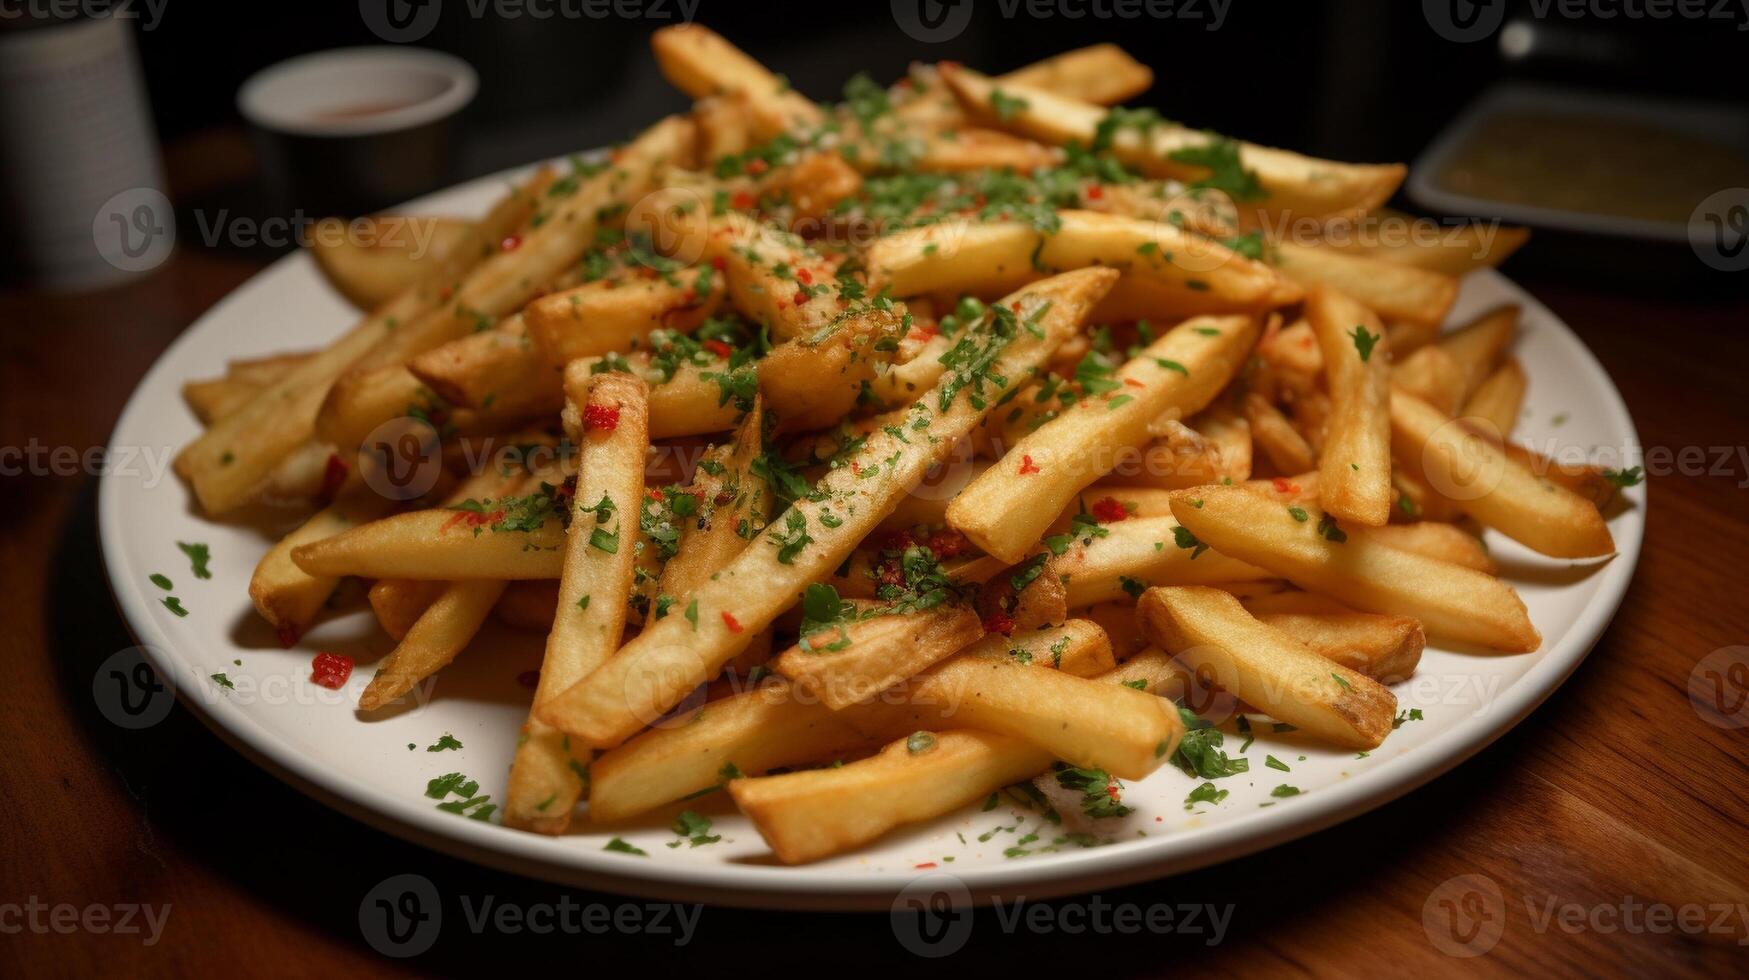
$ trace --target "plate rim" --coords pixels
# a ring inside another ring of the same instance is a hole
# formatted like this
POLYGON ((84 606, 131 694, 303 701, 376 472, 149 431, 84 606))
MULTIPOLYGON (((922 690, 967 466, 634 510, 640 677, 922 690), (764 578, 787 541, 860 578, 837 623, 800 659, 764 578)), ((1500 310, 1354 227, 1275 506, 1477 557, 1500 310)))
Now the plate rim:
MULTIPOLYGON (((1163 878, 1247 855, 1311 834, 1390 802, 1455 768, 1511 729, 1558 689, 1586 658, 1620 606, 1637 567, 1643 542, 1650 488, 1644 483, 1628 490, 1632 516, 1614 528, 1618 552, 1596 571, 1598 591, 1576 614, 1572 626, 1482 712, 1452 726, 1425 744, 1284 807, 1230 816, 1196 831, 1196 852, 1183 854, 1185 835, 1153 837, 1026 861, 968 868, 950 873, 977 905, 1012 896, 1041 899, 1163 878)), ((777 910, 882 910, 923 872, 841 870, 771 865, 645 861, 563 845, 562 841, 477 821, 460 820, 359 780, 325 771, 319 759, 307 758, 237 704, 186 696, 184 686, 172 683, 178 702, 250 761, 323 804, 410 842, 496 869, 554 882, 647 898, 777 910)), ((176 679, 185 673, 131 566, 119 509, 129 484, 112 470, 100 476, 98 507, 99 536, 106 577, 122 619, 161 675, 176 679)), ((108 443, 137 427, 150 393, 184 379, 163 377, 184 347, 210 341, 230 308, 269 277, 296 274, 298 262, 319 276, 309 255, 299 252, 279 259, 241 284, 202 314, 157 357, 128 397, 108 443)), ((1618 388, 1595 355, 1574 330, 1523 288, 1493 269, 1471 273, 1487 279, 1556 327, 1579 357, 1574 371, 1601 382, 1610 430, 1624 432, 1627 446, 1639 446, 1638 432, 1618 388)), ((477 178, 410 202, 394 210, 429 208, 528 172, 532 164, 477 178)))

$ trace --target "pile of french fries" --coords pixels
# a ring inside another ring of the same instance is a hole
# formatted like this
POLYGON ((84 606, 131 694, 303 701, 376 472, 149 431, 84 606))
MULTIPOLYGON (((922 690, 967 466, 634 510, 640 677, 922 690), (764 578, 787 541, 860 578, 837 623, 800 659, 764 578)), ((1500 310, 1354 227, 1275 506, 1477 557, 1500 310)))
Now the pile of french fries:
POLYGON ((1549 462, 1510 441, 1528 379, 1510 353, 1519 311, 1506 307, 1442 335, 1462 272, 1501 261, 1524 235, 1392 248, 1271 238, 1282 221, 1352 223, 1376 214, 1403 177, 1403 166, 1334 163, 1190 129, 1118 103, 1147 89, 1151 73, 1114 46, 1089 47, 995 78, 956 64, 921 65, 886 89, 860 76, 837 105, 816 104, 708 28, 660 29, 652 41, 661 70, 696 103, 599 159, 539 171, 479 220, 450 222, 417 262, 330 248, 322 266, 372 312, 326 350, 251 360, 185 391, 207 430, 178 456, 177 469, 213 518, 265 501, 317 500, 320 509, 265 555, 249 587, 256 608, 290 645, 322 614, 343 578, 367 579, 370 608, 396 644, 360 697, 362 711, 394 705, 464 651, 489 617, 546 635, 544 661, 511 769, 504 825, 558 835, 580 814, 604 826, 724 789, 785 863, 818 861, 1038 777, 1089 788, 1089 817, 1113 820, 1120 786, 1175 760, 1198 691, 1221 691, 1244 717, 1291 725, 1331 745, 1367 751, 1391 733, 1398 703, 1388 685, 1413 675, 1426 641, 1515 653, 1538 649, 1540 634, 1478 538, 1485 527, 1557 559, 1602 558, 1614 550, 1603 516, 1619 475, 1549 462), (409 454, 436 471, 418 493, 388 494, 371 474, 409 454))

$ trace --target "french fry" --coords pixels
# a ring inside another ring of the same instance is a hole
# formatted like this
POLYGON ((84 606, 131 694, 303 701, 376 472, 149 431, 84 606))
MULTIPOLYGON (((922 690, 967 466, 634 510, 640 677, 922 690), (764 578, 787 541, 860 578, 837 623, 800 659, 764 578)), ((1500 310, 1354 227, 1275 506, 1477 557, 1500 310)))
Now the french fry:
POLYGON ((1317 335, 1307 319, 1301 318, 1278 330, 1267 334, 1258 342, 1257 355, 1270 365, 1299 379, 1304 379, 1306 390, 1310 390, 1312 380, 1324 373, 1324 361, 1317 335))
MULTIPOLYGON (((871 758, 828 769, 730 781, 729 793, 785 863, 805 863, 866 843, 901 825, 951 812, 1009 784, 1026 780, 1051 767, 1053 753, 1019 738, 976 730, 915 730, 871 758)), ((1178 673, 1164 655, 1155 650, 1093 680, 1079 680, 1052 672, 997 666, 998 671, 1020 670, 1020 676, 1047 675, 1082 692, 1105 688, 1125 704, 1151 703, 1159 716, 1177 715, 1169 704, 1143 690, 1170 690, 1178 673)), ((1171 754, 1183 732, 1180 722, 1177 731, 1155 748, 1161 757, 1171 754)))
MULTIPOLYGON (((687 274, 674 283, 661 278, 592 282, 533 300, 521 314, 536 351, 547 364, 558 366, 578 358, 632 351, 647 343, 651 332, 661 329, 690 333, 719 310, 726 293, 723 275, 708 269, 700 275, 687 274)), ((552 387, 559 387, 555 374, 552 387)))
POLYGON ((553 178, 547 171, 505 197, 446 257, 441 268, 367 317, 328 348, 308 358, 274 384, 264 387, 250 402, 219 421, 177 455, 176 472, 190 484, 205 513, 219 516, 247 503, 282 458, 312 437, 319 408, 335 380, 372 351, 383 339, 411 320, 424 316, 443 302, 438 293, 480 263, 485 248, 515 231, 535 211, 536 198, 553 178))
POLYGON ((1268 570, 1309 591, 1321 593, 1362 611, 1413 617, 1420 621, 1430 637, 1518 652, 1534 651, 1542 638, 1528 618, 1524 605, 1510 586, 1482 572, 1372 541, 1368 528, 1342 529, 1308 504, 1299 505, 1305 521, 1284 506, 1243 487, 1199 490, 1200 508, 1183 498, 1173 501, 1173 514, 1196 538, 1213 549, 1268 570))
POLYGON ((818 125, 822 120, 820 110, 814 103, 789 88, 788 84, 717 33, 694 22, 659 29, 652 34, 651 45, 661 72, 675 86, 693 98, 739 92, 771 105, 780 112, 782 128, 803 124, 818 125))
POLYGON ((1055 55, 999 76, 994 80, 998 85, 1037 88, 1062 96, 1100 105, 1114 105, 1128 100, 1146 91, 1153 83, 1153 72, 1115 44, 1096 44, 1055 55))
POLYGON ((727 790, 784 864, 799 864, 817 860, 876 839, 899 826, 947 813, 979 800, 994 788, 1029 779, 1051 765, 1051 755, 1019 739, 981 731, 920 732, 886 746, 878 755, 838 768, 732 780, 727 790))
POLYGON ((396 515, 351 528, 333 536, 293 548, 290 559, 311 575, 438 580, 494 579, 509 580, 559 578, 562 567, 564 533, 557 518, 550 515, 524 531, 521 515, 508 515, 499 507, 508 501, 481 501, 483 510, 428 509, 396 515))
POLYGON ((740 422, 729 445, 715 449, 708 458, 714 467, 700 466, 688 491, 699 502, 697 516, 680 530, 675 552, 662 568, 658 593, 678 597, 690 596, 746 549, 748 541, 745 535, 764 527, 774 501, 770 490, 754 468, 763 452, 764 413, 758 395, 752 408, 740 422))
POLYGON ((477 579, 450 583, 412 625, 394 649, 385 659, 360 697, 359 709, 373 711, 397 701, 423 680, 431 676, 454 659, 471 641, 502 594, 506 583, 498 580, 477 579))
POLYGON ((1430 345, 1417 350, 1394 365, 1391 374, 1393 384, 1450 414, 1455 413, 1463 398, 1464 374, 1460 366, 1440 345, 1430 345))
POLYGON ((1425 635, 1419 622, 1413 618, 1356 612, 1328 598, 1304 592, 1283 592, 1242 598, 1242 606, 1258 620, 1298 640, 1319 655, 1388 685, 1413 675, 1425 645, 1425 635))
POLYGON ((550 394, 558 390, 559 374, 531 349, 528 330, 521 316, 511 316, 502 321, 496 329, 480 332, 442 344, 411 359, 407 370, 445 401, 468 408, 491 407, 504 411, 499 399, 518 404, 512 412, 533 416, 555 412, 559 402, 550 394))
MULTIPOLYGON (((880 744, 916 727, 920 718, 938 718, 948 696, 976 697, 976 687, 949 692, 927 686, 928 673, 907 683, 894 702, 879 700, 834 711, 774 677, 736 694, 704 704, 684 725, 654 727, 622 745, 600 755, 591 766, 590 816, 598 822, 621 820, 696 793, 705 792, 740 773, 759 774, 770 769, 822 761, 880 744), (910 700, 923 702, 915 710, 907 706, 910 700)), ((957 657, 1005 655, 1011 650, 1021 651, 1027 664, 1086 677, 1110 670, 1114 662, 1106 635, 1087 620, 1072 620, 1060 627, 1019 637, 987 636, 957 657)))
POLYGON ((1371 529, 1370 536, 1378 543, 1471 568, 1489 574, 1496 574, 1497 568, 1479 538, 1452 524, 1429 521, 1420 521, 1415 523, 1391 525, 1371 529))
POLYGON ((1504 454, 1497 444, 1457 422, 1424 401, 1401 391, 1391 399, 1393 447, 1399 457, 1409 461, 1436 490, 1456 500, 1468 515, 1542 554, 1562 558, 1599 557, 1615 553, 1610 531, 1593 503, 1560 485, 1534 474, 1528 467, 1504 454))
POLYGON ((1469 396, 1462 406, 1461 414, 1466 421, 1483 420, 1501 441, 1509 440, 1521 413, 1528 380, 1526 374, 1517 359, 1509 358, 1483 380, 1469 396))
POLYGON ((1441 337, 1438 347, 1453 359, 1462 378, 1459 404, 1469 398, 1501 361, 1516 334, 1520 311, 1516 305, 1506 305, 1483 315, 1466 325, 1441 337))
POLYGON ((735 211, 713 220, 706 247, 706 256, 723 262, 729 301, 747 320, 769 327, 774 342, 813 337, 831 326, 842 312, 834 266, 797 236, 735 211))
POLYGON ((1383 318, 1438 325, 1443 320, 1456 298, 1458 280, 1442 273, 1284 241, 1272 242, 1265 253, 1283 276, 1307 288, 1321 284, 1340 290, 1383 318))
POLYGON ((927 610, 881 614, 878 609, 870 616, 836 630, 816 634, 776 656, 772 668, 835 711, 876 695, 922 671, 978 639, 984 632, 978 613, 964 604, 948 604, 927 610))
POLYGON ((1390 356, 1382 324, 1372 312, 1336 290, 1318 285, 1307 293, 1306 314, 1318 339, 1333 407, 1319 461, 1320 505, 1336 517, 1375 527, 1388 523, 1391 505, 1390 418, 1390 356))
POLYGON ((382 215, 358 220, 369 224, 362 235, 350 232, 344 219, 330 218, 317 222, 303 242, 332 285, 356 306, 369 311, 394 298, 440 267, 444 256, 469 233, 470 223, 461 219, 423 216, 382 215))
MULTIPOLYGON (((688 363, 679 364, 672 376, 665 379, 650 367, 649 354, 643 353, 624 357, 624 364, 649 384, 650 433, 652 439, 668 439, 729 431, 744 411, 734 398, 724 398, 724 386, 718 382, 728 377, 726 361, 706 367, 688 363)), ((577 376, 586 377, 604 364, 604 358, 581 358, 566 365, 565 384, 573 384, 577 376)))
POLYGON ((1191 315, 1206 313, 1260 312, 1278 303, 1281 280, 1265 265, 1179 228, 1163 216, 1149 220, 1096 211, 1059 211, 1059 226, 1049 234, 1020 221, 979 224, 951 221, 895 232, 872 243, 866 255, 872 289, 889 288, 895 296, 948 292, 993 297, 1056 272, 1098 265, 1122 269, 1125 278, 1113 290, 1126 290, 1125 309, 1144 308, 1144 316, 1191 315))
POLYGON ((1437 341, 1441 331, 1440 323, 1414 323, 1400 320, 1387 322, 1386 327, 1387 340, 1394 354, 1403 357, 1437 341))
POLYGON ((1260 330, 1254 317, 1196 317, 1177 326, 1117 370, 1119 385, 1109 396, 1084 399, 1013 446, 1000 463, 969 484, 948 507, 948 522, 987 553, 1017 563, 1066 504, 1116 463, 1120 452, 1147 441, 1150 426, 1171 410, 1185 417, 1204 408, 1237 372, 1260 330))
POLYGON ((1528 240, 1529 229, 1492 223, 1485 225, 1472 221, 1449 226, 1426 227, 1430 222, 1387 208, 1379 208, 1360 220, 1370 226, 1387 223, 1366 233, 1338 222, 1326 226, 1319 246, 1460 277, 1478 268, 1498 267, 1528 240))
POLYGON ((261 558, 252 575, 249 586, 250 599, 262 617, 279 632, 282 640, 293 641, 311 624, 339 584, 339 575, 316 575, 303 570, 292 560, 292 554, 300 547, 327 539, 378 519, 391 510, 397 502, 373 493, 361 492, 336 501, 315 514, 297 529, 282 539, 261 558))
MULTIPOLYGON (((1316 159, 1291 152, 1235 140, 1241 166, 1254 176, 1260 192, 1260 212, 1279 217, 1320 217, 1363 214, 1385 202, 1401 182, 1407 170, 1402 164, 1356 165, 1316 159)), ((1100 146, 1100 126, 1108 114, 1100 107, 1022 84, 1000 82, 960 67, 942 66, 942 77, 968 114, 1029 137, 1059 144, 1075 141, 1085 146, 1100 146), (999 109, 997 93, 1004 95, 999 109)), ((1143 127, 1116 127, 1108 140, 1113 156, 1151 176, 1193 181, 1209 177, 1209 169, 1200 162, 1209 147, 1222 138, 1159 120, 1143 127)))
POLYGON ((404 639, 417 621, 447 588, 449 583, 434 580, 384 579, 373 583, 368 592, 368 601, 379 624, 390 637, 398 642, 404 639))
POLYGON ((500 621, 517 630, 547 634, 555 621, 558 592, 556 580, 522 580, 509 583, 493 612, 500 621))
MULTIPOLYGON (((996 130, 968 127, 951 133, 927 137, 922 141, 921 152, 912 166, 918 172, 953 173, 1005 168, 1025 172, 1060 165, 1062 158, 1062 150, 996 130)), ((874 163, 878 159, 868 153, 857 158, 874 163)))
POLYGON ((633 585, 633 536, 642 504, 644 457, 649 447, 647 387, 640 378, 617 372, 590 376, 582 386, 567 390, 567 400, 585 418, 578 454, 578 473, 553 628, 549 634, 530 717, 524 725, 512 764, 505 813, 506 824, 550 835, 566 830, 584 786, 579 767, 588 763, 590 752, 538 719, 538 707, 600 667, 620 644, 633 585))
POLYGON ((1298 473, 1312 468, 1317 463, 1312 447, 1279 410, 1265 398, 1253 392, 1247 395, 1244 401, 1244 409, 1254 442, 1275 469, 1283 473, 1298 473))
POLYGON ((1083 318, 1117 275, 1110 270, 1082 270, 1042 282, 1003 302, 1014 319, 995 316, 965 333, 966 354, 914 408, 902 440, 887 431, 874 432, 846 466, 831 471, 816 487, 823 500, 794 506, 784 517, 774 520, 720 576, 694 595, 699 615, 661 619, 644 631, 598 671, 547 704, 540 717, 594 747, 612 747, 678 703, 688 691, 707 680, 797 597, 807 583, 818 580, 845 559, 858 542, 896 507, 898 500, 980 422, 987 410, 1083 323, 1083 318), (879 480, 864 476, 879 466, 879 480))
MULTIPOLYGON (((353 372, 364 372, 404 363, 429 349, 493 325, 497 320, 515 313, 542 291, 543 286, 575 264, 596 241, 596 233, 618 210, 653 192, 658 171, 671 164, 685 165, 695 151, 696 132, 688 120, 671 116, 651 126, 616 154, 612 166, 582 180, 568 197, 561 198, 548 218, 525 233, 514 250, 494 252, 455 286, 450 300, 385 333, 352 367, 353 372)), ((339 411, 335 392, 326 400, 317 418, 317 433, 346 450, 350 445, 339 438, 329 418, 339 411)), ((387 421, 391 416, 371 420, 353 418, 354 429, 387 421)))
POLYGON ((1279 719, 1338 745, 1365 750, 1377 747, 1392 730, 1397 701, 1391 691, 1363 673, 1320 656, 1303 643, 1251 616, 1233 596, 1220 590, 1200 587, 1150 588, 1138 605, 1145 633, 1192 672, 1206 673, 1224 690, 1279 719))
POLYGON ((854 408, 861 391, 875 376, 877 367, 890 361, 891 351, 906 328, 900 316, 892 311, 873 310, 847 318, 810 336, 798 337, 775 347, 757 366, 759 385, 779 431, 813 430, 830 427, 854 408))
POLYGON ((1063 581, 1070 610, 1137 595, 1150 585, 1209 584, 1250 581, 1271 577, 1269 572, 1214 552, 1182 547, 1177 543, 1178 521, 1170 515, 1133 518, 1098 526, 1103 535, 1086 534, 1050 544, 1064 549, 1047 564, 1045 575, 1063 581))

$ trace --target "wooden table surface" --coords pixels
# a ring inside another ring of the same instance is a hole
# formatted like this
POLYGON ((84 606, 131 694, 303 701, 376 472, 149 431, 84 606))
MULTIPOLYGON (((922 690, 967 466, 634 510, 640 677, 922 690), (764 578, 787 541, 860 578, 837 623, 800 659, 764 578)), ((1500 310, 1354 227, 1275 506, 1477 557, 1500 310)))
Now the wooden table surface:
MULTIPOLYGON (((690 944, 676 950, 670 937, 471 933, 455 910, 433 949, 415 960, 384 960, 361 937, 358 914, 365 892, 388 876, 417 870, 448 894, 520 904, 617 900, 488 871, 418 848, 331 812, 253 766, 181 709, 143 734, 120 731, 96 713, 90 686, 97 663, 132 642, 109 597, 96 535, 94 476, 0 475, 0 589, 10 611, 0 637, 6 680, 0 754, 0 960, 13 975, 198 974, 210 971, 336 976, 352 970, 465 973, 516 963, 591 970, 664 968, 789 970, 1054 968, 1111 976, 1185 970, 1237 973, 1737 973, 1749 965, 1749 792, 1745 730, 1711 725, 1688 703, 1687 682, 1700 659, 1721 648, 1749 643, 1749 495, 1748 302, 1647 299, 1531 281, 1532 290, 1585 336, 1625 395, 1646 447, 1731 447, 1726 473, 1653 475, 1646 544, 1635 580, 1614 622, 1577 674, 1526 721, 1461 767, 1408 797, 1312 837, 1215 868, 1103 894, 1105 904, 1208 903, 1232 914, 1225 935, 1102 934, 1065 946, 1064 935, 1006 931, 994 912, 978 912, 966 948, 946 960, 918 960, 897 944, 888 915, 774 914, 706 908, 690 944), (1424 929, 1424 910, 1488 892, 1465 875, 1491 879, 1501 903, 1475 906, 1502 923, 1499 942, 1475 959, 1448 956, 1424 929), (58 933, 49 906, 170 905, 159 942, 87 929, 58 933), (1702 932, 1659 917, 1711 906, 1702 932), (1571 903, 1586 915, 1576 928, 1561 910, 1571 903)), ((127 395, 155 357, 194 318, 258 268, 249 262, 184 252, 147 281, 80 299, 0 292, 0 446, 102 446, 127 395)))

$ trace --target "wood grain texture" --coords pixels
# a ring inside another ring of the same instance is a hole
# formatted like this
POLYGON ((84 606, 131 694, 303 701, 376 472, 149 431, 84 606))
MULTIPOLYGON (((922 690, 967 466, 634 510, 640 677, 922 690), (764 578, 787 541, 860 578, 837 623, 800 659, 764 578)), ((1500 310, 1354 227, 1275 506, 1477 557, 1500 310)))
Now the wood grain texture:
MULTIPOLYGON (((1646 550, 1617 619, 1576 675, 1520 727, 1423 791, 1313 837, 1205 871, 1102 894, 1104 903, 1208 903, 1233 909, 1224 942, 1202 935, 1007 934, 994 911, 978 912, 965 950, 941 961, 917 960, 895 943, 888 916, 779 915, 706 909, 688 947, 656 935, 472 934, 461 900, 522 904, 617 900, 490 872, 416 847, 337 815, 262 772, 179 709, 147 733, 126 734, 95 711, 90 688, 97 663, 132 643, 109 598, 96 538, 92 476, 0 475, 0 591, 8 600, 0 652, 6 671, 0 766, 0 903, 170 903, 163 939, 148 948, 137 937, 0 931, 0 958, 12 975, 179 974, 339 975, 356 971, 458 973, 515 964, 611 967, 717 970, 758 956, 762 973, 839 963, 850 949, 863 970, 1030 970, 1070 955, 1106 976, 1215 971, 1237 975, 1597 973, 1721 975, 1743 969, 1749 924, 1733 917, 1725 934, 1538 931, 1534 917, 1549 903, 1749 903, 1749 771, 1744 762, 1748 729, 1724 730, 1702 721, 1686 700, 1686 680, 1701 656, 1749 640, 1743 569, 1749 562, 1749 474, 1739 456, 1728 475, 1652 477, 1646 550), (446 926, 434 949, 414 961, 383 960, 360 937, 357 910, 367 890, 389 875, 418 871, 443 893, 446 926), (1441 953, 1424 930, 1423 911, 1440 884, 1458 875, 1485 875, 1501 889, 1504 928, 1497 946, 1470 960, 1441 953)), ((149 281, 75 300, 0 292, 0 446, 101 446, 137 379, 182 328, 256 269, 249 264, 185 251, 149 281)), ((1749 359, 1748 304, 1653 301, 1532 283, 1533 290, 1584 335, 1624 392, 1647 446, 1740 446, 1749 430, 1740 372, 1749 359)))

